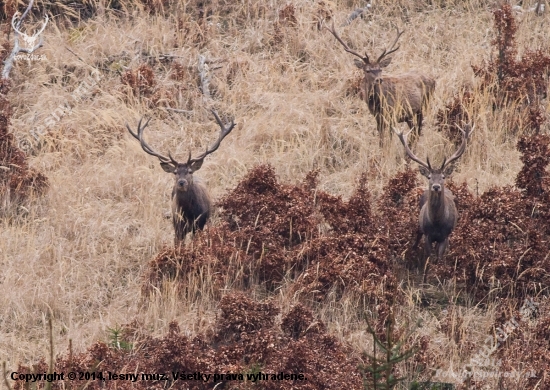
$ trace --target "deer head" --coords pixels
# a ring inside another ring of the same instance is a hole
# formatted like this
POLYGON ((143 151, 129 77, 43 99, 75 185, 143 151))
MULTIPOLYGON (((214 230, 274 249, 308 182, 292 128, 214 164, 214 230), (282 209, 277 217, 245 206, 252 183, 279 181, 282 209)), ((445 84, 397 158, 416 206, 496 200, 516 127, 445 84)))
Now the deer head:
POLYGON ((396 26, 397 35, 389 50, 385 49, 376 61, 371 61, 367 53, 363 56, 348 47, 348 46, 340 37, 336 31, 333 23, 331 28, 326 27, 344 47, 345 51, 357 57, 354 62, 357 67, 363 70, 368 81, 373 81, 381 77, 382 69, 388 66, 391 62, 392 58, 388 56, 398 50, 400 46, 394 47, 404 31, 400 31, 396 26))
POLYGON ((394 127, 393 130, 396 133, 404 147, 406 153, 411 159, 419 164, 419 172, 429 180, 429 190, 432 192, 439 193, 444 191, 444 183, 446 176, 450 175, 454 170, 454 162, 461 157, 465 150, 467 145, 467 141, 474 129, 468 124, 463 129, 459 128, 463 135, 462 143, 455 153, 448 159, 444 158, 442 165, 438 168, 433 168, 430 163, 429 158, 424 162, 414 155, 408 145, 407 138, 408 137, 401 132, 397 132, 394 127))
POLYGON ((221 129, 218 140, 202 154, 195 158, 192 158, 190 153, 187 161, 183 163, 176 161, 169 152, 167 157, 155 152, 146 142, 143 138, 143 132, 149 123, 150 118, 142 125, 143 118, 139 121, 138 126, 137 134, 132 131, 127 123, 126 126, 131 135, 139 141, 143 150, 147 153, 160 159, 160 164, 164 171, 175 175, 175 184, 174 189, 179 192, 187 192, 193 184, 193 173, 200 169, 206 156, 217 150, 223 140, 231 131, 236 124, 232 121, 227 127, 223 124, 216 111, 212 110, 214 116, 221 129))

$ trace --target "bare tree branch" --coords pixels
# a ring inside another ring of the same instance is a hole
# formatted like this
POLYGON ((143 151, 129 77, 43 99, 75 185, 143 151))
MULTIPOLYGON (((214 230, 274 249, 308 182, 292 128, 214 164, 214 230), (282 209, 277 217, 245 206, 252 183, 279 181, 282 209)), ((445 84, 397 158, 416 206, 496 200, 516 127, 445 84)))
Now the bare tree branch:
POLYGON ((164 109, 168 111, 184 114, 192 114, 195 112, 191 110, 186 110, 174 108, 168 107, 161 107, 164 109))
POLYGON ((340 27, 344 27, 349 25, 350 24, 357 18, 363 14, 369 11, 371 7, 370 3, 363 8, 359 8, 352 12, 345 22, 340 25, 340 27))
POLYGON ((203 94, 204 97, 209 100, 211 99, 210 91, 209 88, 210 78, 208 74, 208 66, 206 63, 207 61, 205 56, 199 54, 198 69, 199 73, 201 82, 201 90, 203 94))
POLYGON ((534 12, 539 16, 543 14, 545 7, 544 9, 544 5, 542 1, 543 0, 538 0, 536 7, 534 8, 534 12))
POLYGON ((525 9, 520 5, 516 5, 511 8, 516 12, 520 14, 522 14, 526 12, 533 12, 537 15, 539 16, 543 14, 545 9, 545 5, 543 1, 542 0, 538 0, 535 6, 529 7, 525 9))

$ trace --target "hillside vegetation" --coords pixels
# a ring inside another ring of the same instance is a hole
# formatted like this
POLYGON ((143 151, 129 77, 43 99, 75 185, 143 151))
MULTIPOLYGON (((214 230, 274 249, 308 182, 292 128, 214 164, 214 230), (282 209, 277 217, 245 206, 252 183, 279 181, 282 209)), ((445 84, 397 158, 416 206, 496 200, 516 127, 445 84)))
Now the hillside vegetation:
MULTIPOLYGON (((0 89, 0 360, 6 361, 6 372, 94 371, 126 373, 197 372, 212 374, 303 373, 308 380, 251 382, 224 378, 208 381, 79 381, 78 388, 165 388, 222 389, 362 389, 372 380, 373 337, 383 343, 399 342, 400 353, 412 353, 387 371, 404 379, 396 388, 414 388, 414 382, 441 382, 454 389, 550 389, 550 304, 547 299, 550 276, 550 189, 546 168, 550 161, 548 78, 550 74, 550 13, 516 12, 508 4, 477 1, 379 1, 354 20, 346 21, 364 2, 352 0, 235 1, 36 1, 22 27, 35 32, 46 12, 51 19, 44 32, 44 45, 29 59, 19 58, 0 89), (424 129, 413 151, 438 165, 455 151, 460 139, 457 127, 470 122, 476 129, 447 186, 454 192, 460 217, 443 262, 429 263, 425 284, 418 266, 420 248, 413 248, 418 220, 418 197, 427 186, 415 163, 405 159, 402 145, 395 136, 381 150, 375 120, 361 98, 361 72, 324 25, 334 23, 344 41, 353 49, 376 57, 393 42, 396 26, 405 31, 386 74, 419 71, 436 79, 436 88, 424 118, 424 129), (206 229, 174 248, 170 204, 173 180, 125 129, 126 122, 134 129, 143 115, 152 118, 144 136, 152 147, 182 160, 201 153, 218 137, 219 128, 210 111, 214 107, 223 119, 234 119, 237 125, 196 174, 209 188, 216 210, 206 229)), ((9 0, 1 2, 2 60, 8 57, 13 45, 12 15, 27 4, 9 0)), ((23 389, 26 383, 9 379, 0 386, 23 389)), ((65 388, 63 382, 53 382, 53 388, 65 388)))

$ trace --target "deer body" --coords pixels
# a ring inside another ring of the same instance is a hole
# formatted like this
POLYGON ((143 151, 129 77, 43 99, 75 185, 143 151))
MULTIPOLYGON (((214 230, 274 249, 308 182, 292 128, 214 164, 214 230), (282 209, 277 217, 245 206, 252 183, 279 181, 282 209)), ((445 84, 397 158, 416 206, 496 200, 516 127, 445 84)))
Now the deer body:
POLYGON ((196 229, 202 230, 210 217, 212 203, 207 190, 203 183, 193 177, 193 173, 200 169, 206 156, 217 150, 221 142, 231 131, 235 125, 233 121, 226 127, 221 121, 216 112, 212 111, 221 129, 219 137, 215 144, 198 157, 193 159, 190 152, 187 162, 183 163, 176 162, 169 152, 167 157, 156 152, 147 144, 143 138, 143 131, 148 124, 149 120, 142 126, 142 120, 139 121, 137 134, 133 132, 126 123, 126 126, 131 135, 135 138, 139 140, 143 150, 147 153, 156 157, 160 160, 160 164, 164 171, 175 175, 175 182, 172 193, 172 219, 175 232, 175 244, 182 242, 188 233, 194 233, 196 229))
POLYGON ((176 241, 183 241, 188 233, 194 233, 196 229, 202 230, 210 217, 212 204, 208 191, 202 182, 195 177, 193 181, 185 191, 179 190, 177 183, 174 187, 172 193, 172 217, 176 241))
MULTIPOLYGON (((368 55, 363 56, 350 49, 338 35, 333 25, 329 30, 344 47, 345 51, 358 57, 355 61, 355 65, 364 71, 363 90, 363 99, 367 104, 370 112, 375 117, 380 138, 380 145, 384 146, 385 128, 389 129, 396 123, 406 122, 411 130, 415 127, 415 122, 418 129, 417 134, 421 133, 424 109, 435 88, 435 79, 417 72, 411 72, 398 75, 382 75, 382 69, 388 66, 391 62, 391 57, 386 57, 398 50, 400 46, 394 47, 403 32, 397 31, 397 35, 389 51, 384 50, 377 60, 371 60, 368 55)), ((390 130, 390 138, 392 133, 390 130)))
MULTIPOLYGON (((406 122, 411 130, 415 127, 415 121, 418 128, 418 135, 421 131, 423 118, 423 111, 435 89, 435 81, 427 76, 412 72, 391 76, 380 76, 376 78, 369 77, 365 75, 363 86, 364 90, 364 99, 368 106, 370 113, 375 117, 377 124, 377 129, 382 140, 386 129, 396 123, 406 122)), ((392 133, 390 130, 390 138, 392 133)))
POLYGON ((419 217, 419 234, 415 247, 423 234, 425 238, 424 256, 428 257, 431 252, 432 245, 435 241, 437 250, 438 260, 442 257, 448 245, 448 238, 456 225, 458 213, 456 207, 454 196, 450 190, 446 189, 442 191, 435 191, 428 189, 423 194, 420 201, 421 209, 419 217))
POLYGON ((425 237, 423 263, 431 254, 432 245, 435 241, 437 249, 437 259, 441 260, 448 246, 449 241, 449 237, 456 225, 458 217, 458 213, 455 202, 453 193, 449 190, 445 188, 445 177, 453 173, 454 167, 454 162, 460 158, 466 149, 467 140, 471 134, 472 130, 470 126, 466 125, 464 130, 460 129, 463 134, 463 139, 459 148, 448 160, 445 158, 440 168, 433 168, 428 158, 426 163, 417 158, 410 149, 408 145, 406 137, 401 133, 396 132, 405 149, 406 154, 414 161, 420 165, 419 169, 421 174, 429 180, 428 189, 421 195, 420 202, 419 228, 415 245, 416 248, 423 235, 425 237))

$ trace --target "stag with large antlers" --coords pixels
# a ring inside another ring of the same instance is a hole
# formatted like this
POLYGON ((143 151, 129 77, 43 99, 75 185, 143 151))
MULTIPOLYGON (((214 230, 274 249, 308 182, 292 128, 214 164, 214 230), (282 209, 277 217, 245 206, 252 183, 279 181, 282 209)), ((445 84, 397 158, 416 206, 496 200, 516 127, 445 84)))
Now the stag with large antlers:
MULTIPOLYGON (((410 129, 414 129, 416 122, 417 130, 413 135, 420 135, 422 127, 423 111, 435 88, 435 80, 428 76, 415 72, 410 72, 391 76, 382 74, 382 69, 388 66, 393 58, 388 57, 398 50, 399 46, 395 46, 403 32, 398 30, 394 41, 389 49, 385 49, 376 60, 371 60, 367 54, 363 56, 350 48, 340 37, 336 31, 333 23, 332 28, 328 29, 343 46, 345 51, 359 58, 355 60, 355 65, 364 71, 363 88, 363 98, 367 104, 370 112, 375 117, 380 138, 380 145, 383 146, 386 128, 390 129, 396 123, 406 122, 410 129)), ((391 138, 393 132, 389 131, 391 138)))
POLYGON ((413 154, 408 145, 407 136, 394 130, 398 136, 405 149, 406 154, 414 161, 420 165, 419 169, 421 174, 429 180, 429 184, 428 189, 421 195, 420 202, 419 229, 415 247, 417 246, 424 234, 425 238, 424 252, 422 263, 430 256, 433 242, 436 242, 437 258, 440 262, 448 246, 449 240, 449 236, 453 230, 457 222, 458 214, 453 195, 451 191, 445 188, 445 178, 453 172, 454 168, 454 162, 460 158, 466 149, 468 139, 473 131, 470 125, 466 125, 464 129, 460 129, 463 135, 462 143, 455 153, 448 159, 444 158, 442 165, 438 168, 432 168, 428 157, 425 163, 413 154))
POLYGON ((175 175, 175 184, 172 193, 172 216, 175 233, 175 244, 181 243, 189 232, 194 232, 197 228, 202 230, 209 218, 211 211, 211 200, 206 188, 200 181, 193 178, 193 173, 200 169, 206 156, 216 151, 225 137, 231 132, 235 125, 233 121, 227 125, 223 124, 216 111, 211 111, 221 129, 218 140, 200 156, 192 159, 190 151, 188 159, 185 163, 177 162, 169 152, 167 157, 156 152, 143 140, 143 132, 149 123, 150 119, 142 125, 143 118, 139 121, 137 133, 133 132, 127 123, 126 126, 131 135, 139 141, 143 150, 147 153, 158 158, 164 171, 175 175))

